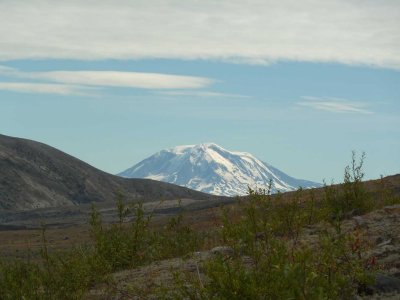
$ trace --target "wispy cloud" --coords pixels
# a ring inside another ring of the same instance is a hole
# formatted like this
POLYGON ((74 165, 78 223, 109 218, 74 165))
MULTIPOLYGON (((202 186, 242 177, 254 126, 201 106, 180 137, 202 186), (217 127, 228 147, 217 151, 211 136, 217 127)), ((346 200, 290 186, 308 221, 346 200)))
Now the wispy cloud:
POLYGON ((238 94, 221 93, 217 92, 203 91, 199 91, 186 90, 182 91, 167 91, 157 92, 157 94, 159 94, 169 96, 186 96, 191 97, 210 98, 251 98, 250 96, 238 94))
MULTIPOLYGON (((13 68, 5 67, 0 65, 0 75, 11 78, 26 79, 39 81, 34 89, 35 83, 29 82, 25 83, 27 88, 26 91, 30 89, 44 90, 52 91, 54 86, 54 91, 62 91, 61 87, 65 84, 65 91, 80 90, 84 87, 108 87, 131 88, 136 88, 157 90, 180 89, 194 89, 206 87, 213 83, 212 79, 201 77, 155 73, 130 72, 110 71, 59 71, 37 72, 24 72, 13 68), (57 84, 48 84, 51 83, 59 83, 57 84)), ((9 86, 10 88, 23 88, 23 83, 16 83, 8 85, 4 84, 4 87, 9 86)))
POLYGON ((168 74, 152 73, 127 72, 113 71, 54 71, 52 72, 42 72, 27 74, 32 78, 41 79, 63 83, 95 86, 110 87, 143 88, 141 89, 184 89, 201 88, 209 85, 213 82, 211 79, 200 77, 173 75, 168 74))
POLYGON ((0 66, 0 74, 11 74, 17 71, 16 70, 16 69, 9 67, 1 65, 0 66))
POLYGON ((28 93, 50 94, 65 95, 72 95, 91 96, 95 95, 94 92, 96 90, 86 87, 79 86, 60 84, 52 84, 38 83, 16 82, 0 82, 0 90, 4 90, 8 91, 28 93))
POLYGON ((399 16, 400 2, 396 0, 376 1, 342 0, 329 1, 311 0, 298 1, 286 0, 277 1, 273 0, 205 0, 167 1, 163 0, 143 1, 74 0, 66 1, 36 0, 25 1, 3 0, 0 4, 0 60, 28 59, 32 58, 93 60, 98 59, 132 59, 155 58, 190 59, 210 59, 255 64, 264 64, 284 60, 301 61, 334 62, 375 66, 400 69, 400 20, 399 16))
POLYGON ((351 113, 368 114, 372 114, 373 112, 365 108, 365 105, 361 103, 355 102, 346 99, 323 97, 322 98, 316 97, 312 97, 306 96, 301 98, 305 101, 298 102, 297 104, 303 106, 309 107, 318 110, 326 111, 334 113, 351 113))
POLYGON ((202 88, 211 84, 214 81, 208 78, 200 77, 154 73, 131 72, 111 71, 61 71, 39 72, 23 72, 11 68, 0 70, 0 74, 12 77, 35 79, 44 80, 62 83, 94 86, 111 87, 141 88, 146 89, 185 89, 202 88))

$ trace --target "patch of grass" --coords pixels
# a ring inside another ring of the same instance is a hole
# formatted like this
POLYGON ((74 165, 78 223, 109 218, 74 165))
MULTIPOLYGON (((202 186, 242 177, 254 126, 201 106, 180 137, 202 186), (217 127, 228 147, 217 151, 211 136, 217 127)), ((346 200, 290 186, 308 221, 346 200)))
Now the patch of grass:
POLYGON ((9 262, 0 261, 0 291, 1 299, 81 299, 90 287, 96 282, 104 281, 107 275, 100 261, 97 261, 91 249, 84 247, 75 248, 66 252, 60 253, 49 254, 47 250, 47 243, 45 239, 45 231, 43 228, 43 244, 41 252, 41 262, 36 262, 17 260, 9 262))

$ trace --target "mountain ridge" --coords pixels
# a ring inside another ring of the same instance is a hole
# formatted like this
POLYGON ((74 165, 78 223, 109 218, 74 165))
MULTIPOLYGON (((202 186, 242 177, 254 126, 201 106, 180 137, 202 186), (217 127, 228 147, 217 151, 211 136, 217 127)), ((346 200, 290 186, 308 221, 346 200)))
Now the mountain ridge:
POLYGON ((214 143, 203 143, 196 145, 184 145, 162 150, 154 154, 122 172, 117 175, 127 178, 148 178, 184 186, 200 191, 217 195, 231 196, 244 195, 248 192, 248 187, 253 188, 264 188, 268 187, 270 179, 273 179, 272 186, 273 192, 283 192, 295 190, 299 187, 308 188, 321 186, 320 184, 310 181, 294 178, 286 174, 273 166, 258 159, 248 152, 229 151, 214 143))

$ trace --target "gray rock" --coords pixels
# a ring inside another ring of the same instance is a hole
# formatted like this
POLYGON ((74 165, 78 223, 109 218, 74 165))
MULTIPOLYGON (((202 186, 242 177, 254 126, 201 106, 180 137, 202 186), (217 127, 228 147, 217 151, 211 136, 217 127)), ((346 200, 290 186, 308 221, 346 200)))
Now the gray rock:
POLYGON ((391 213, 389 212, 393 212, 400 211, 400 204, 395 204, 397 205, 393 205, 384 207, 384 209, 385 211, 391 213))
POLYGON ((265 232, 257 232, 255 236, 255 240, 265 240, 266 236, 265 232))
POLYGON ((389 293, 396 292, 400 293, 400 279, 390 276, 379 274, 376 277, 376 281, 373 287, 374 290, 379 293, 389 293))
POLYGON ((360 216, 356 216, 352 218, 355 222, 357 227, 365 227, 367 226, 365 220, 360 216))
POLYGON ((217 246, 210 250, 211 254, 215 255, 232 256, 233 256, 234 252, 234 251, 231 247, 227 246, 217 246))
POLYGON ((383 239, 380 235, 376 240, 375 242, 377 246, 378 245, 381 244, 383 241, 383 239))
POLYGON ((388 240, 382 242, 377 245, 377 247, 382 247, 386 245, 388 245, 392 243, 392 239, 388 239, 388 240))

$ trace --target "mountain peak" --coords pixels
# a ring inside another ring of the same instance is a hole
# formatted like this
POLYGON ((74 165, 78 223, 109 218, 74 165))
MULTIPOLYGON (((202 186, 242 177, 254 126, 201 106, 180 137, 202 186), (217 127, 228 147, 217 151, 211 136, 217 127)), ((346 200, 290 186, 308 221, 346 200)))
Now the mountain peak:
POLYGON ((212 142, 207 142, 205 143, 201 143, 197 145, 195 145, 195 147, 206 148, 212 148, 216 147, 221 148, 223 148, 218 145, 212 142))
POLYGON ((217 149, 221 149, 227 151, 215 143, 209 142, 205 142, 207 143, 202 143, 194 145, 180 145, 169 149, 165 149, 164 151, 168 151, 174 153, 182 153, 188 151, 198 150, 217 149))
POLYGON ((318 183, 295 179, 289 176, 268 164, 263 162, 247 152, 236 152, 227 150, 216 144, 211 142, 194 145, 183 145, 160 151, 123 172, 117 175, 130 178, 148 178, 163 181, 180 185, 211 194, 233 196, 247 194, 248 187, 255 188, 266 188, 271 180, 273 181, 273 192, 294 190, 300 187, 306 188, 319 186, 318 183))

